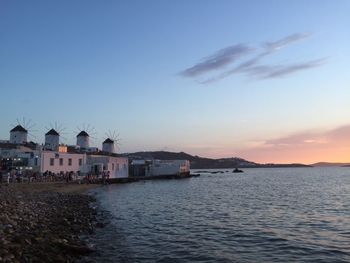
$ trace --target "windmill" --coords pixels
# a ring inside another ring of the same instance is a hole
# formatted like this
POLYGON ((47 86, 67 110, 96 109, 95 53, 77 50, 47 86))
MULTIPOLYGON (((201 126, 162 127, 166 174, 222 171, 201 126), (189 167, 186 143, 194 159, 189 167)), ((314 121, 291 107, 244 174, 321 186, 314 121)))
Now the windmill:
POLYGON ((61 124, 57 124, 57 122, 53 123, 55 124, 52 123, 51 122, 49 127, 45 127, 47 131, 45 134, 45 149, 55 151, 57 151, 59 147, 60 141, 60 137, 64 139, 66 138, 61 135, 64 134, 65 134, 65 129, 61 124))
POLYGON ((115 147, 119 148, 121 139, 119 137, 119 133, 118 133, 115 131, 113 131, 113 132, 109 130, 108 133, 105 134, 107 138, 108 139, 105 139, 102 145, 102 151, 110 153, 115 153, 115 147))
POLYGON ((94 127, 89 124, 86 125, 85 123, 80 126, 77 126, 77 129, 75 133, 76 135, 77 141, 76 145, 77 144, 81 149, 86 150, 90 148, 90 139, 95 140, 96 140, 96 137, 97 133, 94 127))
POLYGON ((27 143, 28 137, 29 134, 29 138, 34 140, 37 137, 32 133, 38 131, 33 129, 36 125, 30 120, 32 119, 27 120, 23 117, 21 120, 17 118, 16 120, 17 124, 11 126, 13 127, 10 131, 10 143, 17 144, 23 144, 27 143))

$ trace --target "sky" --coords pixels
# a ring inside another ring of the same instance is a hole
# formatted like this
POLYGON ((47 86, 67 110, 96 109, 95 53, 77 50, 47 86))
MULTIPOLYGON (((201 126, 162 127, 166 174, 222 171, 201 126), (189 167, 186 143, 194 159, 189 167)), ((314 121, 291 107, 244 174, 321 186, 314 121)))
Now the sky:
POLYGON ((153 150, 182 151, 199 156, 217 158, 235 156, 262 163, 311 163, 321 161, 350 162, 350 15, 350 1, 300 0, 213 1, 206 0, 150 1, 65 1, 32 1, 0 0, 0 90, 1 94, 0 139, 9 139, 9 131, 17 122, 29 124, 31 140, 42 143, 49 128, 58 126, 62 135, 61 143, 74 144, 77 131, 87 127, 92 135, 92 145, 99 146, 109 133, 119 134, 119 152, 128 152, 153 150))

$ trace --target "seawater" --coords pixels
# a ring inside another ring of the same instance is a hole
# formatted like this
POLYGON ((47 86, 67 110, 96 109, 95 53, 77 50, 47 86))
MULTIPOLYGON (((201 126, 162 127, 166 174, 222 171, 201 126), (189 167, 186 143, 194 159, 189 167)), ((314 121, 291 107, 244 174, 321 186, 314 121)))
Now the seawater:
POLYGON ((111 185, 97 189, 94 193, 104 209, 110 212, 110 223, 104 228, 98 230, 92 241, 99 252, 84 260, 95 262, 328 262, 350 262, 350 168, 282 168, 244 169, 244 174, 232 173, 232 169, 222 169, 219 174, 201 173, 200 177, 190 179, 143 181, 129 184, 111 185))

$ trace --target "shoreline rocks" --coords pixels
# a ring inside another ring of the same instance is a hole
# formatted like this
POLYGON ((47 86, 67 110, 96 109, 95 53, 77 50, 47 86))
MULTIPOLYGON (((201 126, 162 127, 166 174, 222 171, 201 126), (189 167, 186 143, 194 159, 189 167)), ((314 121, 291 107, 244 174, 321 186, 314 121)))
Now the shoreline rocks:
POLYGON ((44 191, 42 192, 20 191, 14 187, 0 185, 0 262, 74 262, 78 260, 80 256, 94 252, 96 250, 80 238, 81 235, 92 234, 97 224, 97 211, 91 205, 95 200, 91 195, 51 192, 44 191))

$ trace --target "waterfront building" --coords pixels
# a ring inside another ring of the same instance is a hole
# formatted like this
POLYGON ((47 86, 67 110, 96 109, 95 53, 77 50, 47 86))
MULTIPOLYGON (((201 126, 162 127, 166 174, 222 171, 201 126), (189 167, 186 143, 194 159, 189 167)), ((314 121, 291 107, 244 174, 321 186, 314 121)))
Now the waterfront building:
POLYGON ((48 172, 54 174, 58 174, 73 173, 83 175, 97 175, 108 174, 110 178, 124 178, 128 177, 128 158, 120 156, 114 153, 114 141, 110 140, 105 140, 102 147, 104 151, 100 151, 97 147, 89 147, 89 136, 85 131, 81 131, 77 136, 77 146, 68 146, 59 144, 59 134, 56 130, 52 129, 45 134, 45 144, 41 145, 31 142, 27 142, 27 131, 20 124, 10 131, 10 141, 0 141, 0 152, 1 170, 29 170, 43 174, 48 172))
POLYGON ((40 156, 40 167, 39 172, 42 173, 48 172, 55 173, 68 173, 66 172, 80 173, 81 169, 86 163, 86 153, 73 153, 54 151, 41 151, 40 156))
POLYGON ((190 171, 190 162, 187 160, 142 160, 136 159, 131 161, 130 166, 130 176, 168 176, 175 175, 173 176, 189 175, 190 171))
POLYGON ((103 152, 99 152, 97 153, 91 153, 87 154, 86 170, 83 172, 89 171, 93 174, 100 174, 104 173, 109 175, 109 178, 126 178, 129 176, 128 161, 128 157, 122 157, 115 155, 107 155, 103 152))
POLYGON ((170 175, 174 174, 179 175, 189 174, 190 172, 190 162, 187 160, 154 160, 152 165, 150 167, 150 171, 151 175, 155 176, 166 175, 170 175))

